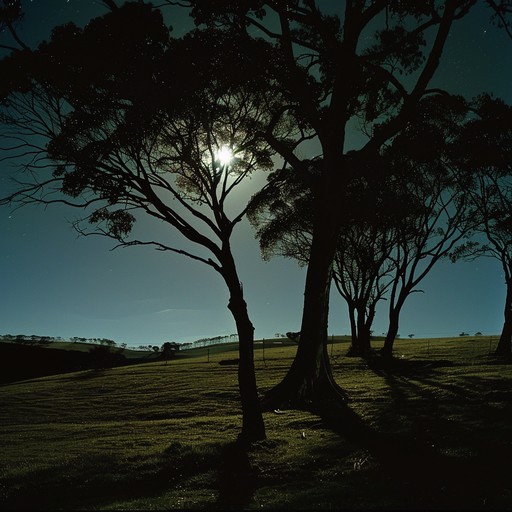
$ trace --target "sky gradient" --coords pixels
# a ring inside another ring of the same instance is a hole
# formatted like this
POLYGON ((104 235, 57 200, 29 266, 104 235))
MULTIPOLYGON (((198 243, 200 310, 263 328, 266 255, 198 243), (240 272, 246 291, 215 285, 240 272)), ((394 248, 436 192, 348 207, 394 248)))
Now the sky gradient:
MULTIPOLYGON (((161 344, 165 341, 183 342, 234 333, 236 329, 227 307, 228 295, 223 281, 211 268, 178 255, 159 252, 147 247, 112 249, 114 242, 98 237, 79 238, 70 223, 79 214, 63 206, 47 207, 31 207, 15 210, 0 206, 0 334, 30 334, 67 337, 106 338, 130 345, 161 344)), ((413 293, 403 309, 400 331, 402 337, 413 334, 417 337, 457 336, 460 332, 494 334, 501 330, 505 292, 504 279, 499 262, 491 259, 480 259, 473 262, 440 262, 420 286, 423 293, 413 293)), ((512 41, 504 33, 489 24, 489 14, 481 1, 468 18, 459 23, 452 29, 440 68, 432 84, 470 97, 486 90, 508 101, 512 102, 512 41)), ((269 262, 263 262, 252 230, 246 221, 237 227, 233 245, 256 338, 266 338, 300 328, 305 271, 292 261, 276 258, 269 262)), ((99 2, 87 0, 33 0, 25 3, 27 15, 21 28, 21 35, 31 44, 48 37, 52 26, 71 20, 83 25, 92 15, 105 12, 99 2)), ((343 302, 333 290, 331 303, 329 333, 349 334, 348 318, 343 302)), ((386 306, 385 301, 379 306, 373 332, 379 336, 387 329, 386 306)), ((137 228, 155 237, 159 236, 165 226, 142 222, 137 228)), ((191 23, 180 15, 171 21, 177 35, 183 33, 191 23)), ((0 186, 4 192, 9 186, 6 177, 10 170, 3 165, 0 169, 0 186)), ((265 180, 259 175, 251 182, 255 189, 265 180)), ((336 2, 326 0, 326 5, 333 6, 336 2)))

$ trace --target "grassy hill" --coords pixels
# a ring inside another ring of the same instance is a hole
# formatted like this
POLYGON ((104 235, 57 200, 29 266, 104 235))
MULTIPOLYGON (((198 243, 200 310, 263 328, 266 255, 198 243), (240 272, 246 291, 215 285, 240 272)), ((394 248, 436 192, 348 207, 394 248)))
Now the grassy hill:
MULTIPOLYGON (((88 370, 0 385, 0 510, 65 510, 224 509, 446 509, 510 509, 512 490, 509 468, 512 454, 512 367, 489 355, 497 340, 483 337, 434 340, 399 340, 396 345, 396 358, 392 365, 383 365, 376 359, 346 358, 347 343, 341 340, 329 347, 336 379, 347 392, 351 414, 340 416, 337 422, 326 423, 318 416, 301 410, 265 412, 268 439, 246 454, 239 452, 233 442, 239 432, 241 419, 235 365, 219 364, 236 358, 235 345, 183 352, 175 361, 146 363, 103 370, 88 370)), ((257 345, 255 356, 258 384, 262 392, 279 382, 292 362, 297 346, 269 343, 257 345)))
POLYGON ((38 377, 65 373, 104 366, 116 366, 139 363, 157 359, 159 355, 153 352, 114 348, 110 349, 95 344, 58 342, 45 345, 29 345, 1 340, 0 345, 0 384, 38 377))

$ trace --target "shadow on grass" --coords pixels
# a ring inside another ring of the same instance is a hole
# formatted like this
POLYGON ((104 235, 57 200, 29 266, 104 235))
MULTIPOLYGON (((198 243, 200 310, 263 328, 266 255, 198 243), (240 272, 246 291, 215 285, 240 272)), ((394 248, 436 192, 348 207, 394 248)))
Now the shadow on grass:
POLYGON ((103 377, 112 371, 110 368, 105 368, 101 369, 92 369, 84 370, 79 372, 68 374, 64 374, 60 377, 62 381, 82 381, 91 380, 96 378, 103 377))
POLYGON ((216 444, 194 447, 175 442, 165 450, 159 460, 122 464, 109 456, 83 458, 72 464, 35 471, 18 482, 13 479, 0 479, 0 510, 51 510, 60 509, 71 510, 92 508, 96 509, 120 502, 157 497, 178 487, 183 488, 189 478, 202 480, 206 486, 212 489, 218 488, 218 498, 213 508, 224 510, 239 510, 248 504, 252 499, 256 483, 256 473, 250 463, 247 448, 235 442, 224 445, 216 444))
POLYGON ((246 447, 237 442, 227 444, 223 449, 219 467, 218 480, 219 496, 218 494, 217 506, 223 510, 239 510, 251 502, 254 493, 256 484, 256 474, 251 465, 248 452, 246 447))
POLYGON ((378 375, 383 376, 391 375, 412 376, 416 377, 430 374, 441 368, 451 367, 455 365, 451 360, 442 359, 422 360, 406 359, 395 357, 384 357, 378 355, 365 358, 366 363, 371 370, 378 375))
POLYGON ((318 412, 328 427, 368 452, 366 462, 371 460, 373 478, 386 496, 403 496, 403 501, 393 505, 416 509, 508 509, 512 500, 512 482, 506 469, 512 456, 512 442, 506 442, 507 436, 500 432, 497 441, 491 438, 497 417, 503 423, 511 408, 505 404, 503 412, 494 410, 495 418, 485 419, 485 404, 469 394, 465 384, 443 382, 443 374, 437 374, 442 367, 453 366, 449 360, 423 361, 383 360, 375 358, 367 361, 369 368, 384 378, 390 390, 390 400, 379 405, 381 418, 387 418, 387 432, 373 429, 346 404, 338 403, 325 404, 318 412), (483 416, 478 423, 466 423, 476 407, 483 416), (449 421, 453 409, 464 421, 449 421), (448 398, 439 399, 439 394, 442 390, 448 398), (407 419, 406 425, 400 423, 403 417, 407 419))

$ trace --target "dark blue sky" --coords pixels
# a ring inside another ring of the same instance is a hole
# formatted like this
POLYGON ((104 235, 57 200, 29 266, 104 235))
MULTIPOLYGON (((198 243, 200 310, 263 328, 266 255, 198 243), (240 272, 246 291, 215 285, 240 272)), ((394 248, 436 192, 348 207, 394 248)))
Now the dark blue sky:
MULTIPOLYGON (((162 343, 166 341, 191 341, 198 338, 235 333, 235 327, 226 306, 228 298, 224 283, 212 269, 179 256, 155 251, 147 248, 112 249, 112 241, 95 237, 79 239, 69 224, 78 213, 59 206, 50 208, 29 207, 15 211, 6 207, 0 208, 0 334, 35 334, 68 337, 105 337, 133 345, 162 343)), ((404 308, 400 331, 403 337, 412 332, 418 337, 457 335, 461 331, 495 334, 501 329, 505 290, 503 274, 498 262, 487 258, 470 263, 440 263, 419 287, 425 292, 414 294, 404 308)), ((512 102, 512 40, 489 24, 489 15, 482 0, 469 17, 453 27, 439 71, 432 85, 444 87, 471 96, 484 91, 491 91, 508 101, 512 102)), ((266 263, 261 261, 257 243, 249 226, 243 222, 236 233, 234 245, 251 317, 255 326, 257 338, 272 337, 276 333, 299 329, 305 272, 293 262, 278 258, 266 263)), ((23 36, 32 43, 48 37, 52 26, 71 20, 83 25, 93 14, 105 12, 99 1, 87 0, 33 0, 25 2, 27 14, 22 29, 23 36)), ((330 333, 349 334, 346 309, 334 292, 330 313, 330 333)), ((375 321, 375 334, 381 334, 387 326, 384 302, 375 321)), ((179 36, 188 26, 187 20, 173 15, 172 24, 179 36)), ((143 222, 138 228, 158 236, 162 226, 143 222)), ((8 187, 5 177, 9 170, 3 165, 0 169, 0 187, 8 187)), ((256 176, 251 183, 256 188, 265 178, 256 176)), ((329 8, 338 4, 338 0, 325 0, 329 8)))

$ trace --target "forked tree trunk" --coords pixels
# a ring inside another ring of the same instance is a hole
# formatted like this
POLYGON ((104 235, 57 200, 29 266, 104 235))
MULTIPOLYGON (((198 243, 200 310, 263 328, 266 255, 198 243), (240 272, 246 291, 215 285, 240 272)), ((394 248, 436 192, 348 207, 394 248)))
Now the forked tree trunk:
POLYGON ((371 340, 369 326, 365 319, 365 313, 364 308, 362 311, 355 308, 354 315, 357 314, 357 320, 351 318, 352 336, 352 340, 351 345, 347 354, 349 356, 358 356, 365 357, 371 352, 371 340))
POLYGON ((265 427, 260 402, 258 395, 254 363, 254 328, 247 311, 247 305, 244 299, 242 286, 238 279, 238 275, 230 254, 226 258, 229 262, 223 265, 223 276, 229 289, 230 295, 228 307, 235 321, 239 340, 239 353, 238 380, 242 411, 242 430, 239 436, 240 441, 249 443, 266 439, 265 427))
POLYGON ((499 341, 495 351, 495 355, 498 356, 510 357, 512 354, 512 280, 507 283, 507 289, 504 312, 504 323, 499 341))

